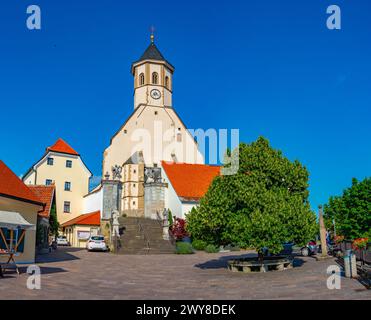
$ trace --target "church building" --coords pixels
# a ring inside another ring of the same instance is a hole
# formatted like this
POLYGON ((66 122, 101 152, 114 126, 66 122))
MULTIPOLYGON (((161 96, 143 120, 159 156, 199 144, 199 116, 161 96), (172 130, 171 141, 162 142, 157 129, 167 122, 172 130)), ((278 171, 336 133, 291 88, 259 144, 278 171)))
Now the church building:
MULTIPOLYGON (((123 194, 121 204, 122 210, 127 211, 135 210, 139 212, 145 210, 145 186, 151 174, 161 167, 161 161, 204 164, 203 155, 199 152, 197 144, 181 119, 174 109, 172 96, 173 90, 173 77, 175 69, 164 57, 156 46, 152 35, 150 44, 140 59, 132 64, 131 71, 134 78, 134 110, 127 120, 111 139, 110 144, 104 152, 103 159, 103 176, 111 175, 111 179, 115 180, 119 176, 111 174, 112 168, 119 168, 120 172, 119 180, 123 183, 123 194)), ((158 176, 156 182, 160 182, 158 176)))
POLYGON ((161 211, 165 208, 166 196, 168 183, 163 176, 162 162, 173 163, 204 164, 204 158, 198 149, 197 143, 173 107, 173 77, 175 68, 161 53, 154 42, 154 36, 152 35, 150 44, 141 57, 131 65, 131 72, 134 79, 134 110, 126 121, 110 140, 110 144, 104 152, 103 157, 102 174, 103 178, 102 185, 85 198, 87 202, 102 199, 103 205, 93 209, 102 211, 102 218, 108 219, 111 213, 109 209, 105 210, 104 204, 110 201, 114 198, 118 198, 117 209, 128 216, 136 216, 153 218, 156 212, 161 211), (106 190, 106 194, 98 195, 106 190))

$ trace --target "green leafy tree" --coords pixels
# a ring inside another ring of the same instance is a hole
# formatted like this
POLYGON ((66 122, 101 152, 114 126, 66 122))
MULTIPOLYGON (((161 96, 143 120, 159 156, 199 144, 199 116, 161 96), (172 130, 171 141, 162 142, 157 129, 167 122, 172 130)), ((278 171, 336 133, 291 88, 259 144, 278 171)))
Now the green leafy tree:
POLYGON ((56 206, 57 205, 53 204, 52 208, 51 208, 49 221, 50 229, 50 234, 54 236, 58 236, 58 232, 60 225, 57 218, 56 207, 56 206))
POLYGON ((328 203, 324 207, 324 215, 326 222, 326 226, 333 231, 333 220, 335 220, 336 230, 337 234, 344 236, 348 239, 353 239, 365 237, 371 238, 371 177, 360 182, 356 179, 353 179, 351 187, 346 189, 341 196, 335 196, 330 198, 328 203))
POLYGON ((243 247, 253 247, 261 254, 266 247, 273 253, 279 253, 283 248, 283 242, 292 241, 300 245, 304 244, 312 238, 316 232, 316 216, 310 209, 308 198, 308 171, 297 161, 292 162, 285 158, 280 151, 273 149, 265 138, 260 137, 257 141, 250 144, 242 144, 230 154, 232 163, 236 163, 235 159, 239 158, 239 168, 237 174, 220 176, 215 178, 198 208, 191 211, 187 218, 188 230, 194 238, 218 245, 226 245, 231 244, 243 247))

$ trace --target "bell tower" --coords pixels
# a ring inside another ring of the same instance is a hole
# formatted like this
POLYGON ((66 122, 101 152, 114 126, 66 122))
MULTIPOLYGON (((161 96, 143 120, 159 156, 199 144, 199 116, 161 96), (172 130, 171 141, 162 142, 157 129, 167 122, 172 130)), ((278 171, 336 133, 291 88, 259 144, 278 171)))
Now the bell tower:
POLYGON ((142 105, 161 107, 172 107, 173 75, 175 69, 163 56, 155 44, 154 35, 152 32, 151 37, 151 43, 140 59, 132 64, 131 72, 134 77, 134 108, 136 109, 142 105))

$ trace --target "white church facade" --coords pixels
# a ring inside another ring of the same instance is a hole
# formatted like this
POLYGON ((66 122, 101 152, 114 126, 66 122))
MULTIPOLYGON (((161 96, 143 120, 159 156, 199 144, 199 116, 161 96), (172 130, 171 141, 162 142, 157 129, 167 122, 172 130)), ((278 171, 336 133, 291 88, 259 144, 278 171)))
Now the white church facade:
MULTIPOLYGON (((174 67, 165 59, 155 44, 152 35, 150 44, 140 59, 132 64, 131 72, 134 78, 134 111, 112 138, 103 155, 102 174, 102 184, 84 198, 88 211, 102 210, 102 219, 109 219, 109 211, 105 212, 105 203, 112 201, 112 189, 118 189, 119 195, 117 209, 129 217, 133 215, 141 217, 154 218, 155 212, 161 211, 165 208, 170 208, 170 203, 176 203, 173 198, 178 196, 169 192, 171 184, 163 169, 162 163, 204 165, 204 158, 198 147, 197 143, 173 107, 173 100, 172 96, 174 67), (96 203, 96 207, 89 205, 90 201, 96 203)), ((184 209, 173 208, 172 212, 178 212, 180 217, 184 217, 184 209)))

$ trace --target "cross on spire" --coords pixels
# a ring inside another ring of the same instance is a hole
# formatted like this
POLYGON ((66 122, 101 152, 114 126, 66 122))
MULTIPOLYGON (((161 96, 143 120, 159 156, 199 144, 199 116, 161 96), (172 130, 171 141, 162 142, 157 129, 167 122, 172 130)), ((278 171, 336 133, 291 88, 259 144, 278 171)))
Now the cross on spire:
POLYGON ((155 27, 153 26, 151 26, 151 31, 150 29, 151 33, 151 37, 150 35, 151 41, 151 43, 154 43, 155 38, 154 34, 155 30, 155 27))

